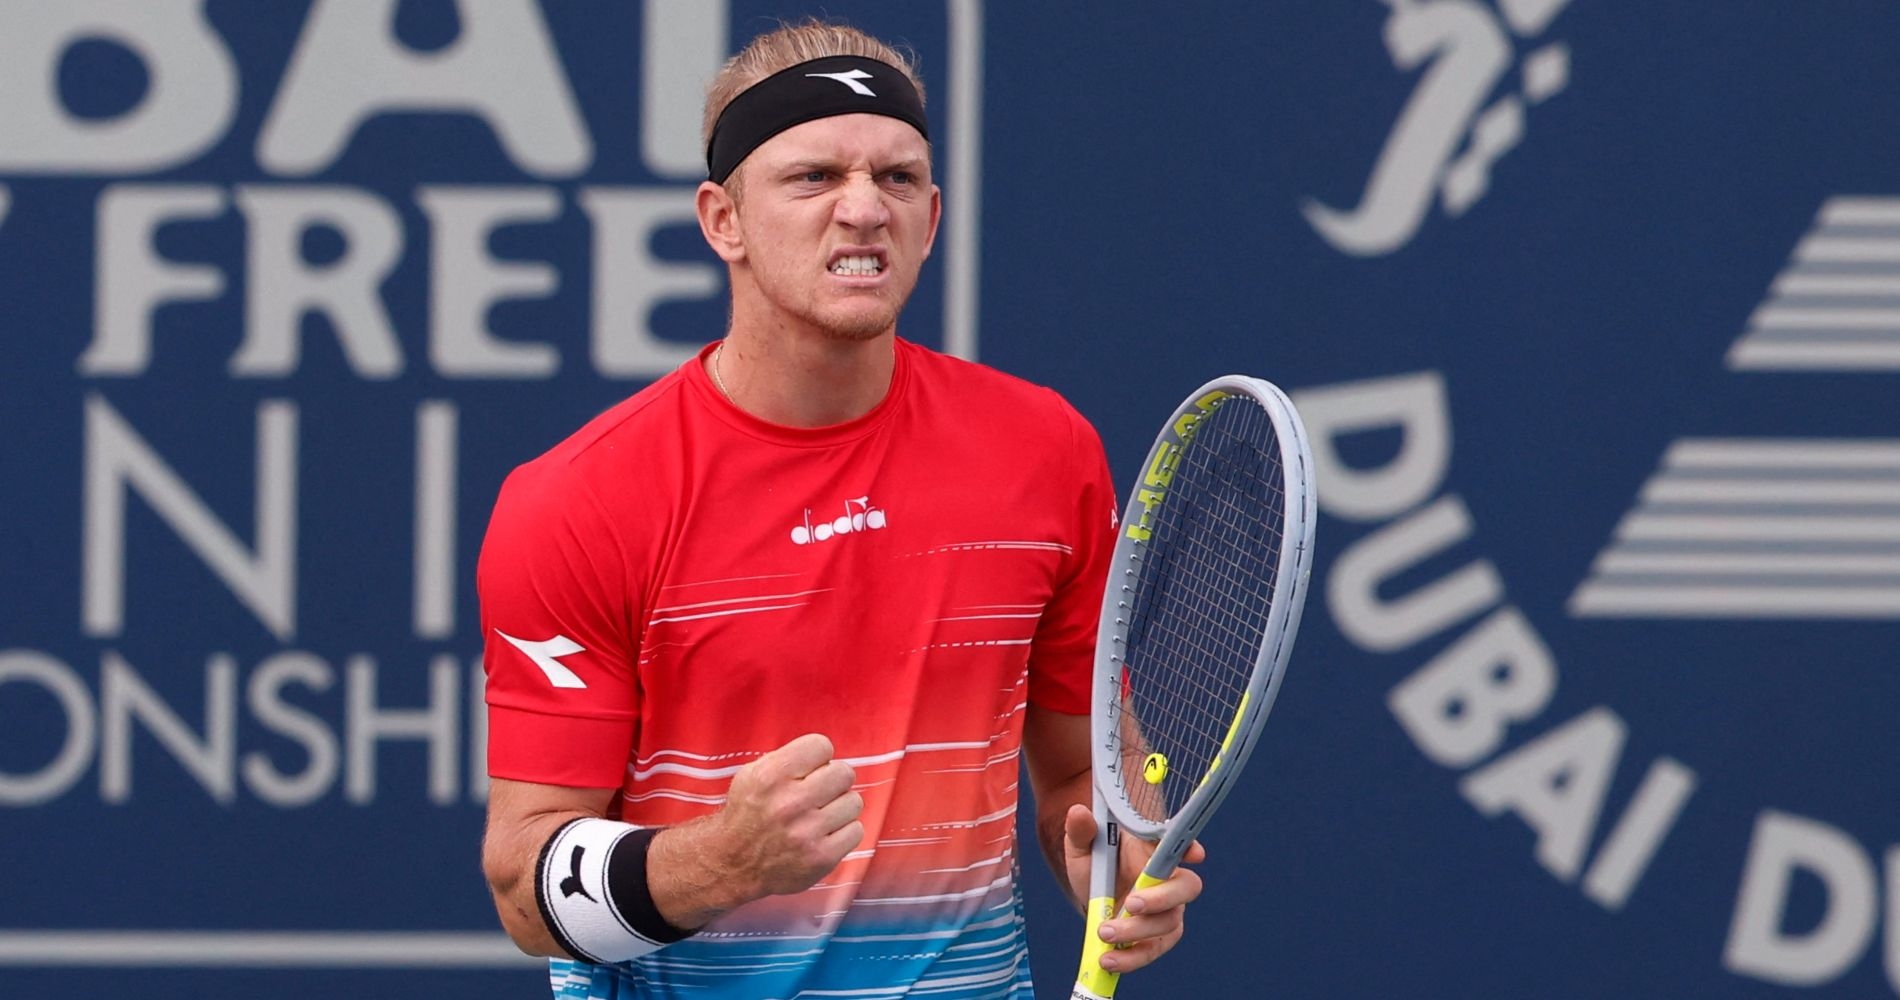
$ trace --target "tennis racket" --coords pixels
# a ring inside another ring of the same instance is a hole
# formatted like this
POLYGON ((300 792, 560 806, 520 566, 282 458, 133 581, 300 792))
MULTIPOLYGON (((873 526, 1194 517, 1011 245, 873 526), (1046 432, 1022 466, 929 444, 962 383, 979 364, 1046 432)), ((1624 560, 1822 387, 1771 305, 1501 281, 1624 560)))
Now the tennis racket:
POLYGON ((1109 1000, 1119 975, 1102 969, 1099 961, 1112 947, 1097 936, 1101 922, 1115 915, 1119 843, 1127 834, 1159 842, 1134 886, 1138 890, 1167 880, 1234 783, 1275 700, 1299 622, 1310 572, 1316 498, 1311 479, 1312 458, 1303 426, 1286 395, 1264 380, 1230 374, 1204 384, 1175 410, 1152 447, 1122 519, 1099 626, 1093 686, 1092 763, 1097 836, 1093 845, 1085 943, 1073 1000, 1109 1000))

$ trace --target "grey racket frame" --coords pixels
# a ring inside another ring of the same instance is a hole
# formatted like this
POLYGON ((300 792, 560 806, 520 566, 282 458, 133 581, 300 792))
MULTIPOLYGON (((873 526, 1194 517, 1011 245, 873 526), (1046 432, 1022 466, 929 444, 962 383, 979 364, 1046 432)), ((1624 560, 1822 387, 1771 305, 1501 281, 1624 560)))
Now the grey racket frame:
MULTIPOLYGON (((1185 415, 1208 412, 1204 402, 1216 392, 1253 399, 1268 413, 1281 448, 1284 495, 1287 499, 1276 589, 1243 709, 1231 740, 1210 766, 1207 777, 1173 817, 1158 821, 1140 815, 1122 789, 1119 720, 1113 706, 1118 703, 1136 569, 1149 544, 1128 532, 1128 520, 1147 508, 1139 499, 1144 484, 1138 479, 1123 513, 1098 629, 1091 730, 1096 815, 1100 824, 1105 810, 1110 818, 1097 835, 1116 846, 1122 833, 1160 842, 1143 870, 1151 879, 1167 878, 1230 790, 1256 744, 1263 723, 1278 694, 1301 617, 1311 570, 1317 497, 1313 481, 1313 458, 1305 428, 1287 395, 1267 380, 1241 375, 1226 375, 1208 381, 1186 398, 1168 418, 1142 466, 1144 473, 1166 447, 1192 448, 1177 429, 1185 415)), ((1091 896, 1097 898, 1114 894, 1117 864, 1093 866, 1091 896)))

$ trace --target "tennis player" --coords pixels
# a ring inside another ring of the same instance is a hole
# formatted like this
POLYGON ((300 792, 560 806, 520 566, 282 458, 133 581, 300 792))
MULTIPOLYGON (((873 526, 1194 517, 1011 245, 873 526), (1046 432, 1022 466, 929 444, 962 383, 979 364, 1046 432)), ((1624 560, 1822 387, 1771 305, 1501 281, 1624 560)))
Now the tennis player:
MULTIPOLYGON (((729 268, 732 317, 724 338, 507 478, 479 561, 493 781, 483 863, 505 928, 523 950, 548 957, 557 998, 854 996, 1027 997, 1031 995, 1014 838, 1020 758, 1032 782, 1042 849, 1073 900, 1085 896, 1091 836, 1087 695, 1096 622, 1114 528, 1114 490, 1097 433, 1056 393, 898 339, 895 323, 937 235, 941 194, 933 182, 922 85, 905 56, 852 28, 809 21, 764 34, 726 65, 709 88, 705 124, 709 177, 695 195, 703 235, 729 268)), ((1128 900, 1132 916, 1107 923, 1117 971, 1141 968, 1174 944, 1201 882, 1185 870, 1128 900)), ((1128 883, 1147 853, 1132 837, 1122 859, 1128 883)))

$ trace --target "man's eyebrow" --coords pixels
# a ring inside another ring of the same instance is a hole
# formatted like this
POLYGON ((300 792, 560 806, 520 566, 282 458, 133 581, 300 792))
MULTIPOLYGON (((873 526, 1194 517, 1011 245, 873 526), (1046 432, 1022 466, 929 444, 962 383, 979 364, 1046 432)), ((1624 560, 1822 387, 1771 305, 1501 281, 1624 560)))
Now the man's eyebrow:
MULTIPOLYGON (((802 158, 784 162, 777 167, 778 172, 789 173, 811 170, 820 170, 830 172, 842 172, 838 161, 819 158, 802 158)), ((914 157, 881 166, 877 172, 881 173, 901 170, 917 172, 929 163, 928 159, 914 157)))
POLYGON ((778 168, 784 172, 790 172, 816 169, 827 171, 834 171, 838 168, 835 161, 813 158, 808 158, 785 162, 778 168))

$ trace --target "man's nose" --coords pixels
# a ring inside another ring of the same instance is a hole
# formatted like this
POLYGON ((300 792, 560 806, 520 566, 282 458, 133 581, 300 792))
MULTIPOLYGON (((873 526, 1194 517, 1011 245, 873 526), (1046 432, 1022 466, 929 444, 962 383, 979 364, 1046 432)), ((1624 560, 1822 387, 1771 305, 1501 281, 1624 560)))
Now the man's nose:
POLYGON ((851 175, 843 186, 834 216, 842 223, 858 229, 874 229, 882 226, 889 220, 889 208, 885 201, 883 192, 875 180, 867 175, 851 175))

